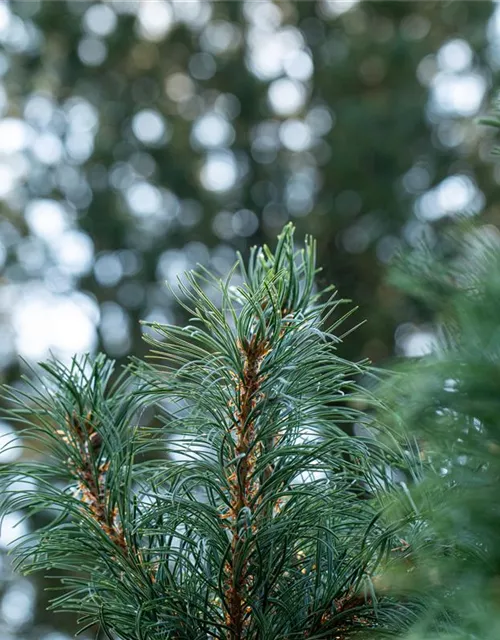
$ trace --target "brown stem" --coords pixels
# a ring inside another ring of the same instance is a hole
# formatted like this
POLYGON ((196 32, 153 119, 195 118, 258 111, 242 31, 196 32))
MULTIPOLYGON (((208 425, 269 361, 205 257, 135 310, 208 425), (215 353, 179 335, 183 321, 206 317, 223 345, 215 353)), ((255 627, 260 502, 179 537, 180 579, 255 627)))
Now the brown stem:
POLYGON ((106 503, 106 495, 104 487, 105 477, 107 466, 104 465, 99 468, 97 479, 90 460, 86 460, 81 471, 81 477, 80 486, 83 496, 83 500, 89 507, 94 518, 111 541, 125 551, 127 547, 123 529, 117 520, 115 511, 111 514, 106 503))
POLYGON ((243 509, 249 509, 253 498, 258 490, 258 486, 254 478, 256 459, 255 451, 252 445, 255 437, 255 416, 250 415, 257 405, 262 379, 260 372, 262 361, 270 350, 266 341, 257 341, 255 337, 249 342, 240 346, 244 361, 242 378, 238 384, 234 426, 236 443, 236 471, 228 479, 230 490, 230 511, 228 515, 232 534, 230 557, 226 565, 226 583, 225 596, 228 607, 226 622, 230 629, 230 640, 242 640, 245 636, 250 609, 245 599, 252 579, 248 572, 247 562, 242 556, 242 546, 244 542, 241 535, 240 519, 243 509))
POLYGON ((67 421, 67 428, 72 432, 74 439, 64 438, 68 444, 75 441, 82 460, 81 466, 73 471, 77 478, 83 502, 88 505, 92 515, 111 541, 124 550, 126 549, 126 542, 123 529, 117 521, 116 512, 110 513, 107 503, 107 493, 105 487, 105 477, 110 463, 101 464, 96 473, 95 464, 96 458, 102 446, 102 438, 94 426, 92 413, 90 411, 82 422, 75 413, 67 421))

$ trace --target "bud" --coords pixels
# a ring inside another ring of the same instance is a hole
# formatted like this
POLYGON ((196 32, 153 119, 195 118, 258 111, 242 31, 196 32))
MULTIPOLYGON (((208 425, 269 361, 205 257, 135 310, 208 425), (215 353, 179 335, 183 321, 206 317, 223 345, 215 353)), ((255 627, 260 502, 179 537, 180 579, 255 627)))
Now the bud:
POLYGON ((102 436, 97 432, 95 431, 90 435, 89 440, 90 446, 90 450, 95 453, 98 453, 102 445, 102 436))

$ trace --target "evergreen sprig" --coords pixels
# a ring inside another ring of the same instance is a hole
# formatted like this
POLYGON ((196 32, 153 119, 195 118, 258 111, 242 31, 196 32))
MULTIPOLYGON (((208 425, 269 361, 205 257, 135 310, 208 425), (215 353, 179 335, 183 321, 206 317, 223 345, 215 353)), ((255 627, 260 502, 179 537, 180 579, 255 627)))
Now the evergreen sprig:
POLYGON ((32 491, 5 491, 4 510, 54 513, 50 521, 17 545, 17 558, 27 571, 57 568, 69 573, 62 578, 64 593, 53 601, 54 608, 79 611, 83 627, 98 623, 108 638, 127 640, 251 640, 339 639, 394 634, 411 622, 414 608, 407 600, 377 594, 374 581, 401 542, 396 528, 383 525, 381 496, 391 490, 389 468, 403 464, 403 456, 374 436, 375 428, 355 406, 360 392, 355 381, 366 365, 348 363, 337 354, 340 304, 333 289, 316 291, 315 242, 308 238, 302 251, 295 250, 291 225, 280 236, 274 254, 266 247, 253 250, 246 268, 242 259, 223 282, 202 270, 188 275, 177 287, 179 301, 192 315, 187 327, 150 323, 153 365, 137 364, 113 381, 113 365, 102 356, 75 362, 68 368, 54 362, 43 366, 48 377, 33 383, 26 391, 10 390, 11 418, 28 425, 22 435, 24 446, 35 449, 36 460, 15 464, 6 473, 31 480, 32 491), (158 406, 162 419, 149 425, 139 417, 143 406, 158 406), (365 437, 348 435, 353 424, 365 424, 365 437))

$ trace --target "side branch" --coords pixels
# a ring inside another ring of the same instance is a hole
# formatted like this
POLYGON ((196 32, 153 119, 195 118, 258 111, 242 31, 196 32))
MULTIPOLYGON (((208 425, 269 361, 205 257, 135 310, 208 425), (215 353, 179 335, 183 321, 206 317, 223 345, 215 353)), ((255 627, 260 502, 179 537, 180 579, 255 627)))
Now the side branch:
POLYGON ((57 432, 67 444, 76 448, 79 454, 80 464, 69 461, 71 473, 76 478, 78 490, 81 496, 81 501, 87 505, 94 519, 112 542, 125 551, 127 547, 122 525, 118 522, 116 507, 111 513, 108 504, 109 493, 105 489, 106 475, 109 468, 109 461, 96 466, 96 461, 102 446, 102 438, 96 430, 92 420, 92 414, 90 411, 82 422, 75 413, 67 419, 66 430, 58 430, 57 432))

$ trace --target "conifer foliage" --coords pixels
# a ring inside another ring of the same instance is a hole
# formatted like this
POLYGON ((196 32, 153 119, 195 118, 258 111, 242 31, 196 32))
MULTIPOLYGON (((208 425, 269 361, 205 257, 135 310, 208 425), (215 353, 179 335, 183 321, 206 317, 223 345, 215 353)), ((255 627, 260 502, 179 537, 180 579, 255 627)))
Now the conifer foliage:
MULTIPOLYGON (((500 399, 498 391, 500 360, 499 302, 500 298, 500 235, 498 228, 481 220, 461 218, 447 234, 442 253, 424 246, 415 248, 394 266, 391 273, 393 283, 404 289, 432 312, 434 340, 432 352, 414 362, 404 362, 376 392, 398 429, 418 441, 423 468, 419 480, 411 486, 409 508, 415 514, 412 518, 414 571, 405 574, 402 583, 438 591, 437 597, 408 638, 416 640, 495 640, 500 637, 500 514, 498 503, 500 471, 500 399)), ((491 116, 481 122, 500 129, 500 103, 497 99, 491 116)), ((403 502, 397 501, 394 514, 404 513, 403 502)), ((500 155, 499 146, 493 152, 500 155)))
POLYGON ((274 254, 266 247, 252 250, 247 267, 241 259, 224 282, 203 271, 189 273, 176 286, 178 300, 192 315, 188 327, 152 323, 152 364, 135 363, 117 378, 111 362, 101 356, 74 361, 69 368, 55 362, 43 365, 44 375, 23 389, 9 390, 10 418, 24 424, 23 445, 34 451, 8 470, 8 477, 28 479, 28 490, 4 491, 4 511, 41 512, 47 523, 17 544, 17 557, 24 570, 62 569, 62 594, 53 601, 54 609, 78 611, 83 628, 98 624, 107 638, 115 640, 269 640, 370 638, 399 631, 412 620, 410 605, 377 596, 373 581, 395 546, 402 544, 394 528, 385 530, 379 518, 389 465, 402 465, 400 455, 369 434, 362 438, 349 435, 354 424, 368 421, 353 405, 359 391, 354 381, 365 367, 342 360, 337 354, 340 304, 333 290, 316 291, 315 241, 307 239, 303 250, 295 252, 291 226, 280 235, 274 254), (150 407, 157 407, 159 419, 150 420, 150 407))
MULTIPOLYGON (((423 470, 421 480, 411 488, 411 507, 415 514, 413 548, 416 569, 402 581, 439 590, 439 597, 411 636, 411 640, 494 640, 500 636, 499 578, 500 574, 500 512, 498 508, 498 496, 500 472, 500 404, 498 390, 500 366, 500 336, 498 320, 498 302, 500 298, 500 234, 493 226, 468 224, 464 230, 449 237, 450 257, 447 261, 426 252, 416 251, 410 260, 406 259, 393 278, 436 311, 435 334, 436 342, 433 352, 393 373, 388 383, 378 391, 402 430, 419 442, 423 470)), ((396 511, 401 514, 399 501, 396 511)))

